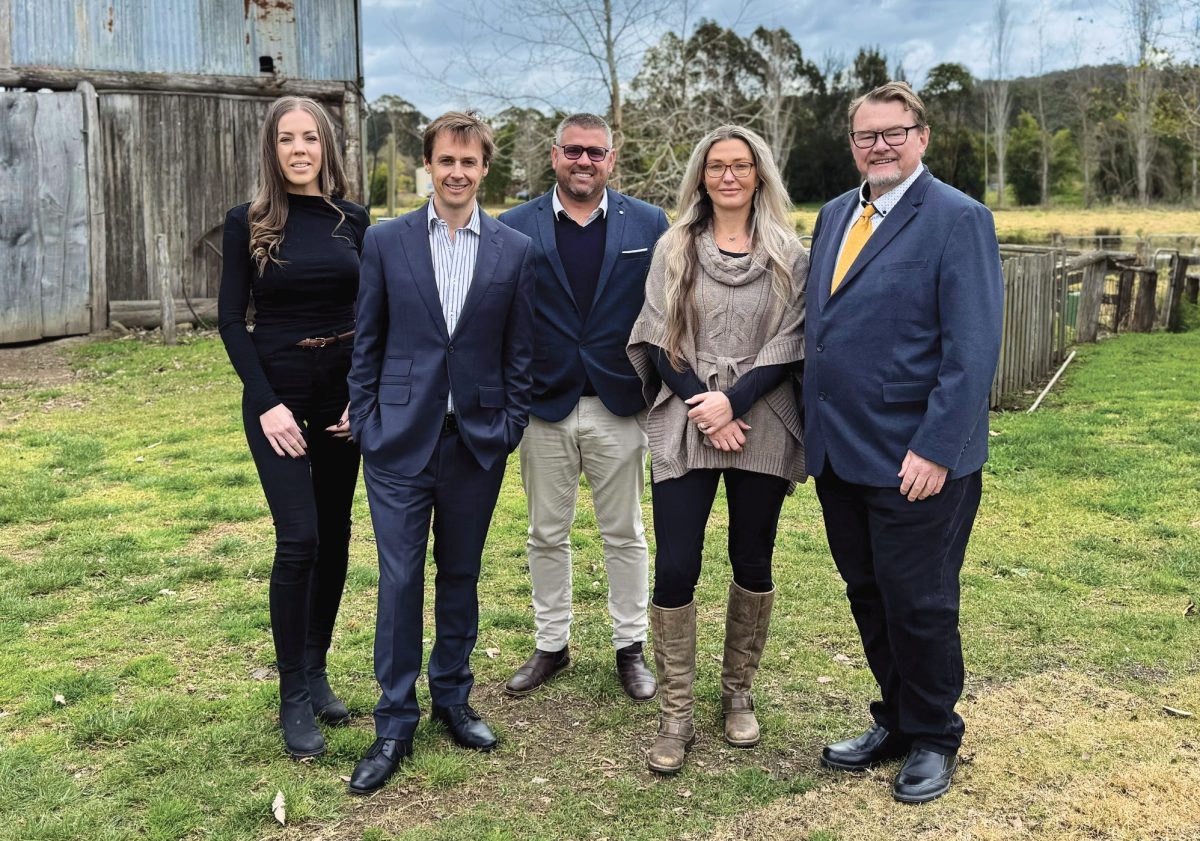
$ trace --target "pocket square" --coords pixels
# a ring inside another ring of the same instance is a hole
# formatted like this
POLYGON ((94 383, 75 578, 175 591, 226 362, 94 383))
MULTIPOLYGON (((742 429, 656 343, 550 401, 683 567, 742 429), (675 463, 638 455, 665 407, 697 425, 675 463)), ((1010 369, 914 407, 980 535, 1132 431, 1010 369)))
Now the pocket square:
POLYGON ((625 255, 643 253, 648 252, 648 247, 641 248, 628 250, 623 250, 620 254, 625 255))

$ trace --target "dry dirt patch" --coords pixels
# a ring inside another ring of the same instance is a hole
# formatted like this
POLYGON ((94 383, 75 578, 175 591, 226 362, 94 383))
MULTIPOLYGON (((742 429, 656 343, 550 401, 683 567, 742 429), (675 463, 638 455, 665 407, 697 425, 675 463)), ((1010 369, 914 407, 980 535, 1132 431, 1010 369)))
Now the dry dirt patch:
POLYGON ((959 706, 968 728, 964 757, 951 792, 939 801, 919 807, 898 804, 890 798, 890 780, 899 766, 894 763, 865 776, 827 774, 827 785, 732 820, 704 838, 721 840, 834 838, 846 841, 937 838, 994 841, 1001 839, 1087 839, 1185 841, 1200 839, 1200 726, 1195 719, 1170 717, 1161 707, 1192 698, 1192 713, 1200 696, 1200 677, 1192 676, 1159 689, 1159 698, 1148 700, 1096 682, 1092 677, 1071 672, 1036 675, 981 695, 959 706))

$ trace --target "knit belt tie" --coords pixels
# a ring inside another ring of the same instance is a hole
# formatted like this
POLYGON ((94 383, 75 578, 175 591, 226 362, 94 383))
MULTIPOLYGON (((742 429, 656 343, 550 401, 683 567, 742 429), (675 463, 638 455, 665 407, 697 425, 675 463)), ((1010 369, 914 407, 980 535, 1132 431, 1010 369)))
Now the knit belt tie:
POLYGON ((698 362, 706 366, 702 378, 709 390, 714 391, 720 390, 730 387, 751 367, 756 356, 746 356, 740 357, 720 356, 697 351, 696 356, 698 362))

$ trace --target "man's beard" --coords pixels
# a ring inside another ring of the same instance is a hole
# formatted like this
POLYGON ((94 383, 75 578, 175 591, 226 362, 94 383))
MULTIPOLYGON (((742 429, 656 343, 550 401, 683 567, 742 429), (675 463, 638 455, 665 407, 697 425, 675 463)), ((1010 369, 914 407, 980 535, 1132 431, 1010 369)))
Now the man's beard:
POLYGON ((880 173, 868 175, 866 179, 868 184, 873 188, 889 188, 894 187, 903 181, 903 175, 898 171, 893 174, 884 174, 880 173))

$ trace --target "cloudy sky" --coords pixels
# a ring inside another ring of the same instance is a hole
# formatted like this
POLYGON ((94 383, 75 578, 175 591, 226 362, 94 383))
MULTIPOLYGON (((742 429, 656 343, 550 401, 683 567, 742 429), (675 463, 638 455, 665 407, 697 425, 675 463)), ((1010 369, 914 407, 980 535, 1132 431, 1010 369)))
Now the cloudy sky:
MULTIPOLYGON (((499 91, 522 105, 552 104, 568 109, 602 107, 604 92, 592 83, 563 86, 570 72, 545 61, 531 68, 522 64, 520 73, 505 73, 519 64, 515 58, 496 55, 497 37, 471 22, 470 0, 363 0, 366 92, 369 101, 388 93, 404 97, 430 116, 452 107, 477 107, 489 113, 501 107, 487 94, 499 91)), ((851 59, 860 46, 877 45, 893 65, 900 62, 909 80, 919 86, 929 69, 940 62, 962 62, 978 77, 989 74, 988 32, 993 3, 985 0, 742 0, 748 4, 735 21, 736 2, 729 0, 691 0, 690 20, 709 17, 746 35, 759 25, 787 28, 808 58, 823 67, 836 58, 851 59)), ((1124 60, 1130 53, 1118 0, 1009 0, 1015 22, 1010 74, 1020 76, 1036 72, 1040 20, 1046 70, 1124 60)), ((653 41, 671 22, 658 20, 645 31, 643 39, 653 41)), ((627 80, 637 72, 637 61, 629 60, 622 65, 621 76, 627 80)), ((1184 27, 1179 18, 1165 22, 1168 34, 1180 35, 1184 27)), ((520 21, 505 21, 506 25, 520 32, 520 21)))

